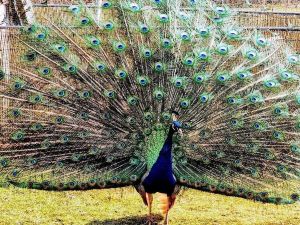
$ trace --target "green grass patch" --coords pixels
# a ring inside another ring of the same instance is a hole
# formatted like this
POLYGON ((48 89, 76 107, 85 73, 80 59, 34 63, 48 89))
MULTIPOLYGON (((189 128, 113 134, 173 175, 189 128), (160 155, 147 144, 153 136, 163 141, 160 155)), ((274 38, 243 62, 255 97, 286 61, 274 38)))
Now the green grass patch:
MULTIPOLYGON (((145 223, 147 210, 135 189, 130 187, 104 190, 53 192, 35 190, 21 189, 13 187, 7 188, 0 188, 0 210, 1 214, 0 221, 0 225, 25 224, 84 224, 89 225, 102 224, 127 225, 125 224, 136 225, 145 223)), ((244 199, 213 194, 190 189, 184 189, 180 194, 173 209, 170 211, 170 225, 231 225, 296 225, 300 224, 300 204, 296 203, 291 205, 277 205, 260 203, 244 199)), ((160 222, 162 218, 160 215, 158 194, 154 194, 154 210, 156 221, 160 222)))

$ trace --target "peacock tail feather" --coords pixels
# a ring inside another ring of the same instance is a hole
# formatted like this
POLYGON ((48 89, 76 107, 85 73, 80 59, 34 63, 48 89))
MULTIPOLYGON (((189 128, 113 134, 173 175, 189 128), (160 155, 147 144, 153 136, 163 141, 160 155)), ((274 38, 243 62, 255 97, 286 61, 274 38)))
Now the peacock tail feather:
POLYGON ((1 90, 1 100, 5 102, 1 116, 0 181, 2 185, 12 183, 20 187, 53 190, 104 188, 138 184, 142 176, 152 167, 164 142, 171 120, 171 109, 178 110, 183 124, 183 137, 175 135, 173 141, 173 170, 180 185, 207 191, 273 203, 291 203, 299 200, 300 184, 300 97, 299 74, 300 56, 279 39, 274 33, 241 27, 231 19, 234 13, 229 7, 209 0, 136 0, 102 1, 100 18, 95 16, 95 11, 81 2, 62 11, 61 20, 54 22, 51 16, 44 15, 40 23, 34 23, 21 29, 12 45, 17 47, 21 57, 10 60, 10 75, 0 70, 1 90))

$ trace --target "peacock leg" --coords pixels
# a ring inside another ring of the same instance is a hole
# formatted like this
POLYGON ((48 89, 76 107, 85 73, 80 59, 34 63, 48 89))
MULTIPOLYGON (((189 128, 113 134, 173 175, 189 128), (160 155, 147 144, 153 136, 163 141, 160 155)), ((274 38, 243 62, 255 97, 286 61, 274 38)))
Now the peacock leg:
POLYGON ((164 212, 162 213, 164 213, 163 217, 164 215, 164 220, 163 224, 166 225, 170 224, 168 222, 168 215, 169 211, 172 206, 174 201, 172 200, 173 198, 173 194, 172 196, 168 196, 167 199, 167 205, 164 212))
POLYGON ((166 225, 170 224, 168 222, 168 217, 169 209, 171 208, 168 208, 164 216, 164 223, 162 224, 166 225))
POLYGON ((153 220, 151 212, 152 209, 153 195, 149 193, 146 193, 146 196, 148 208, 148 224, 152 224, 153 220))
POLYGON ((167 225, 169 224, 168 218, 168 214, 170 210, 173 206, 175 202, 176 198, 176 194, 172 194, 172 195, 167 197, 168 201, 168 207, 165 213, 164 218, 164 224, 167 225))
POLYGON ((172 208, 175 203, 176 198, 176 194, 172 194, 169 198, 170 203, 169 210, 172 208))

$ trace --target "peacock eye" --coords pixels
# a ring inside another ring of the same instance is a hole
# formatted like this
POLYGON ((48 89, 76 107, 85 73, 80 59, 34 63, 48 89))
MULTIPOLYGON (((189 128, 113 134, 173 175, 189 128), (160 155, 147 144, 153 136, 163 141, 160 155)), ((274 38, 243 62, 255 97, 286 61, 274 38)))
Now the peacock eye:
POLYGON ((208 58, 208 54, 205 52, 200 52, 199 54, 199 58, 202 60, 204 60, 208 58))
POLYGON ((90 97, 90 92, 88 91, 84 91, 83 94, 84 97, 90 97))
POLYGON ((34 61, 36 59, 37 55, 35 52, 30 52, 26 54, 25 57, 28 61, 34 61))
POLYGON ((65 92, 66 91, 62 90, 58 92, 58 94, 60 97, 65 96, 65 92))
POLYGON ((109 22, 107 22, 106 24, 105 22, 104 28, 107 30, 112 30, 114 27, 113 23, 109 22))
POLYGON ((98 70, 102 70, 101 71, 105 69, 104 65, 98 65, 97 69, 98 67, 98 70))
POLYGON ((14 86, 16 90, 21 88, 22 85, 19 83, 15 83, 14 86))
POLYGON ((188 64, 189 65, 193 64, 193 59, 189 58, 186 60, 187 65, 188 64))
POLYGON ((220 50, 222 52, 226 52, 227 50, 227 48, 225 47, 221 47, 220 50))
POLYGON ((43 74, 46 75, 50 73, 50 72, 49 68, 44 68, 43 70, 43 74))
POLYGON ((230 103, 234 103, 235 101, 235 99, 231 97, 230 98, 229 97, 227 101, 230 103))
POLYGON ((222 81, 226 80, 225 79, 225 77, 223 76, 219 76, 219 80, 222 81))
POLYGON ((201 28, 199 31, 200 36, 203 37, 208 37, 209 35, 209 29, 207 28, 201 28))
POLYGON ((262 45, 266 43, 266 39, 264 38, 258 38, 257 40, 258 44, 262 45))
POLYGON ((163 99, 164 95, 164 93, 162 91, 158 90, 157 89, 154 93, 154 95, 155 99, 160 101, 161 100, 163 99))
POLYGON ((44 40, 46 38, 46 34, 42 33, 40 33, 37 35, 37 39, 40 40, 44 40))
POLYGON ((296 97, 296 101, 299 105, 300 103, 300 96, 298 97, 296 97))
POLYGON ((126 44, 122 42, 115 42, 113 45, 113 50, 114 48, 115 52, 119 53, 124 52, 126 48, 126 44))
POLYGON ((60 53, 64 53, 66 51, 66 47, 62 45, 56 45, 56 50, 60 53))
POLYGON ((13 115, 15 116, 19 116, 20 114, 21 113, 17 110, 13 110, 13 115))
POLYGON ((283 77, 288 78, 290 78, 292 76, 291 73, 287 72, 284 72, 282 73, 283 77))
POLYGON ((7 159, 1 159, 0 162, 1 167, 3 168, 8 166, 8 164, 9 164, 7 159))
POLYGON ((12 176, 16 177, 17 176, 19 175, 19 171, 15 169, 12 171, 12 176))
POLYGON ((292 151, 297 151, 298 148, 296 147, 298 146, 292 145, 291 148, 292 151))
POLYGON ((288 62, 292 64, 297 64, 299 61, 299 57, 295 55, 292 55, 288 56, 288 62))
POLYGON ((73 65, 69 65, 71 66, 68 66, 68 71, 72 74, 73 74, 77 71, 77 67, 73 65))
POLYGON ((213 19, 214 23, 221 24, 223 21, 224 20, 220 17, 214 17, 213 19))
POLYGON ((163 43, 164 46, 169 46, 170 45, 170 41, 168 40, 164 40, 163 43))
POLYGON ((232 30, 228 33, 231 35, 237 35, 239 33, 237 31, 233 30, 232 30))
POLYGON ((92 39, 92 44, 95 45, 99 45, 100 43, 101 42, 97 39, 92 39))
POLYGON ((237 123, 237 121, 238 120, 234 119, 230 122, 234 125, 238 124, 237 123))
POLYGON ((191 39, 190 38, 189 34, 188 34, 185 32, 183 32, 183 34, 182 32, 180 36, 183 41, 187 41, 191 39))
POLYGON ((103 118, 106 120, 111 120, 112 119, 112 115, 109 113, 105 112, 103 115, 103 118))
POLYGON ((30 162, 31 165, 33 165, 37 164, 37 160, 35 159, 31 159, 30 162))
POLYGON ((142 79, 141 78, 140 82, 143 86, 144 85, 146 84, 146 80, 142 79))
POLYGON ((87 18, 83 18, 82 17, 81 22, 82 25, 86 25, 91 21, 87 18))
POLYGON ((300 198, 299 194, 295 193, 294 193, 290 196, 293 201, 299 201, 300 199, 300 198))
POLYGON ((151 57, 151 51, 149 50, 144 50, 144 56, 147 58, 151 57))
POLYGON ((285 170, 285 167, 283 165, 279 165, 278 167, 278 171, 281 172, 285 170))
POLYGON ((179 104, 181 108, 186 109, 190 106, 190 101, 187 99, 183 99, 179 102, 181 103, 179 104))
POLYGON ((280 114, 281 113, 281 109, 277 108, 274 110, 276 114, 280 114))
POLYGON ((135 3, 131 3, 130 7, 131 11, 136 12, 140 10, 140 9, 139 5, 135 3))
POLYGON ((225 8, 223 7, 216 7, 216 12, 219 14, 223 14, 225 12, 225 8))
POLYGON ((107 9, 111 7, 112 5, 112 3, 108 1, 104 1, 102 4, 102 8, 107 9))
POLYGON ((159 72, 162 71, 163 67, 163 65, 159 62, 155 64, 155 70, 159 72))
POLYGON ((144 24, 140 26, 140 32, 144 34, 148 33, 150 30, 148 26, 144 24))
POLYGON ((257 54, 255 51, 251 50, 252 51, 247 51, 246 53, 246 57, 250 60, 252 60, 256 58, 257 54))
POLYGON ((187 13, 183 12, 179 12, 179 18, 183 20, 187 20, 189 17, 189 15, 187 13))
POLYGON ((80 8, 77 6, 70 6, 69 9, 72 13, 77 14, 80 12, 80 8))
POLYGON ((123 70, 118 70, 117 72, 116 70, 116 75, 119 79, 123 79, 122 80, 126 78, 128 74, 126 74, 128 73, 123 70))
POLYGON ((206 102, 207 101, 207 97, 206 96, 202 96, 201 99, 202 102, 206 102))
POLYGON ((29 33, 34 31, 35 30, 34 27, 30 26, 27 28, 27 30, 29 33))
POLYGON ((166 23, 170 20, 169 19, 168 15, 164 14, 160 14, 159 17, 159 21, 162 23, 166 23))
POLYGON ((139 102, 139 99, 137 97, 133 96, 129 96, 127 99, 128 104, 132 106, 136 106, 139 102))

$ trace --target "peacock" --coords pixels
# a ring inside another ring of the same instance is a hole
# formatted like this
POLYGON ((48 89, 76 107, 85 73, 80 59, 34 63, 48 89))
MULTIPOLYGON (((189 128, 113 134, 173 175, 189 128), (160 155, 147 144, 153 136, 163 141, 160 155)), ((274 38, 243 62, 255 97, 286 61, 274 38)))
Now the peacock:
POLYGON ((181 187, 188 187, 204 191, 269 203, 287 204, 299 201, 300 185, 300 55, 280 39, 274 32, 240 26, 233 18, 236 12, 226 5, 209 0, 104 0, 96 10, 101 12, 100 16, 96 15, 95 10, 81 1, 63 10, 61 20, 54 23, 50 15, 43 15, 43 20, 20 28, 14 45, 19 55, 10 60, 9 74, 4 68, 0 70, 2 112, 1 121, 0 170, 0 186, 12 184, 18 187, 58 191, 71 190, 82 190, 134 186, 151 210, 152 196, 146 193, 144 184, 148 174, 157 162, 168 139, 172 153, 169 159, 176 185, 170 194, 166 214, 172 206, 181 187), (170 129, 174 130, 170 139, 170 129))

